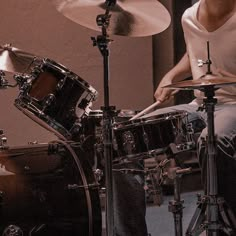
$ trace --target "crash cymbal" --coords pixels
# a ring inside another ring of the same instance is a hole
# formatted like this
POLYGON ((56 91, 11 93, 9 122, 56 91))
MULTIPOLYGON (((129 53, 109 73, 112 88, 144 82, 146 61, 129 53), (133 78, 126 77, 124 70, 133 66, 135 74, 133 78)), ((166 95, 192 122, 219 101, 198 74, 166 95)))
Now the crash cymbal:
MULTIPOLYGON (((111 16, 109 27, 107 30, 108 34, 134 37, 147 36, 157 34, 165 30, 169 25, 171 20, 170 15, 166 8, 157 0, 117 0, 115 5, 110 12, 111 16)), ((97 26, 96 19, 97 15, 105 13, 106 7, 105 0, 53 0, 54 6, 55 4, 57 10, 66 17, 75 22, 90 29, 101 31, 100 27, 97 26)))
POLYGON ((178 89, 189 90, 198 89, 200 90, 206 88, 204 87, 213 86, 216 88, 219 88, 224 86, 235 85, 236 85, 236 77, 222 77, 214 75, 205 75, 195 80, 188 80, 175 83, 162 87, 165 88, 178 89))
POLYGON ((1 70, 14 73, 23 73, 27 71, 32 63, 36 57, 36 56, 29 53, 23 51, 17 48, 13 47, 9 44, 7 44, 3 46, 0 46, 0 70, 1 70))

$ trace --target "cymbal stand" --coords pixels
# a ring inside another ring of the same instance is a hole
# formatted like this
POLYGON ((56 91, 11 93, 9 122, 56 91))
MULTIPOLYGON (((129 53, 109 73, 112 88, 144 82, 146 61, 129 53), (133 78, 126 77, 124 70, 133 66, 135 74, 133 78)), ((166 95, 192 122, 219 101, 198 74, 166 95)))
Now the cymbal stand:
POLYGON ((186 232, 186 235, 190 236, 194 235, 198 235, 206 229, 207 236, 220 236, 220 232, 224 231, 228 235, 235 235, 236 224, 236 220, 234 216, 232 211, 227 207, 223 198, 218 196, 217 174, 216 161, 217 149, 215 136, 214 129, 214 107, 217 101, 215 97, 215 90, 214 86, 205 86, 202 90, 205 94, 206 99, 204 99, 204 108, 207 113, 207 128, 208 133, 206 146, 207 164, 207 184, 206 195, 202 197, 199 201, 198 206, 190 223, 186 232), (220 218, 219 212, 222 216, 220 218), (226 208, 227 212, 224 212, 226 208), (219 221, 223 220, 223 222, 219 221))
MULTIPOLYGON (((220 232, 224 231, 228 235, 235 235, 236 224, 236 220, 231 210, 227 208, 227 212, 224 212, 226 208, 225 202, 222 197, 218 197, 217 171, 216 162, 217 150, 215 133, 214 124, 214 110, 217 100, 215 97, 215 91, 218 89, 211 85, 202 86, 199 90, 203 91, 205 96, 203 109, 205 109, 207 114, 207 133, 208 133, 206 145, 207 165, 206 171, 207 179, 207 183, 206 195, 201 199, 192 219, 191 220, 185 235, 192 236, 198 235, 206 229, 207 236, 220 236, 220 232), (221 218, 219 215, 220 212, 221 218), (219 221, 223 220, 223 222, 219 221)), ((208 64, 208 70, 207 74, 211 73, 210 69, 209 48, 209 41, 208 43, 208 62, 204 64, 208 64)))
POLYGON ((111 16, 109 11, 116 5, 116 0, 106 0, 105 5, 106 3, 106 9, 105 14, 98 15, 96 19, 98 25, 102 30, 102 35, 97 36, 97 38, 92 37, 93 45, 98 47, 103 57, 104 77, 104 107, 102 107, 103 113, 103 143, 104 147, 105 167, 105 173, 106 195, 106 236, 114 236, 114 220, 113 193, 112 168, 113 151, 112 146, 112 114, 115 108, 115 107, 110 106, 109 101, 109 53, 108 44, 112 41, 107 33, 107 29, 109 26, 111 16))

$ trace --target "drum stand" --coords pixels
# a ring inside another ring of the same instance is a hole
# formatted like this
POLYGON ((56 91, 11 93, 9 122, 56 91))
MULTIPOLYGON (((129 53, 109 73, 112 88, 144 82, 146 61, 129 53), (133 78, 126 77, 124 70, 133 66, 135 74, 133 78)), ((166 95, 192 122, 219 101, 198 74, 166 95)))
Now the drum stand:
POLYGON ((173 179, 174 183, 174 199, 170 201, 169 202, 168 210, 173 213, 175 229, 175 236, 182 236, 183 234, 182 218, 183 216, 183 205, 184 201, 182 199, 181 201, 180 190, 180 180, 183 174, 186 174, 191 173, 191 168, 181 169, 177 167, 176 168, 172 168, 168 171, 167 175, 169 179, 173 179))
MULTIPOLYGON (((181 199, 181 191, 180 187, 181 183, 181 179, 182 175, 192 173, 192 169, 190 166, 189 168, 171 167, 168 171, 163 173, 163 177, 167 177, 172 180, 173 180, 174 188, 174 199, 170 201, 169 202, 168 210, 173 213, 175 230, 175 236, 182 236, 183 234, 183 227, 182 223, 183 213, 183 205, 184 201, 182 200, 181 199)), ((175 159, 177 154, 187 151, 189 149, 180 150, 179 151, 177 147, 174 143, 170 143, 169 147, 167 155, 168 155, 168 159, 172 159, 174 161, 174 165, 176 165, 176 159, 175 159)))
POLYGON ((205 95, 204 104, 203 110, 204 108, 207 113, 207 128, 208 133, 206 146, 207 164, 206 172, 207 178, 207 183, 206 196, 203 196, 191 220, 186 233, 189 236, 198 235, 206 229, 206 236, 220 236, 220 232, 224 231, 228 235, 235 235, 236 224, 236 220, 234 216, 232 211, 227 207, 223 198, 218 196, 217 174, 216 161, 217 149, 215 136, 214 123, 214 107, 217 101, 214 97, 216 88, 212 85, 206 85, 201 88, 205 95), (221 217, 218 216, 220 212, 221 217))
POLYGON ((98 25, 102 30, 102 35, 97 36, 97 38, 92 37, 93 45, 98 47, 103 57, 104 75, 104 107, 102 107, 103 113, 103 143, 104 147, 105 167, 105 173, 106 195, 106 236, 114 236, 114 220, 113 193, 112 168, 113 153, 112 142, 112 115, 115 109, 115 107, 110 106, 109 103, 109 53, 108 44, 112 41, 107 33, 107 29, 109 25, 111 15, 109 14, 112 7, 114 7, 116 3, 116 0, 106 0, 105 5, 106 3, 106 9, 105 14, 98 15, 96 19, 98 25))

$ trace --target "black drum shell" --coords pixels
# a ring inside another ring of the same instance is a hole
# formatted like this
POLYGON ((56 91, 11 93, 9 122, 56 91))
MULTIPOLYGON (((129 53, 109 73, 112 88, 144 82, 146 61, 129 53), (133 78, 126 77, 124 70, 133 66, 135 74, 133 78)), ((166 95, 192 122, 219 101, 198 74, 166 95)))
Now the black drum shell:
POLYGON ((98 191, 92 170, 85 153, 78 147, 73 147, 81 166, 79 169, 77 163, 78 163, 67 149, 60 145, 60 147, 54 144, 52 149, 48 143, 44 145, 36 145, 11 148, 0 152, 0 161, 2 168, 0 177, 1 205, 0 212, 1 216, 0 227, 0 236, 10 225, 14 225, 22 229, 24 235, 29 235, 29 231, 36 231, 32 235, 46 236, 57 235, 61 236, 88 235, 101 236, 101 213, 99 196, 98 191), (89 235, 89 222, 93 225, 92 230, 89 235), (84 176, 88 185, 85 186, 81 176, 84 176), (89 210, 93 212, 90 220, 89 210), (90 185, 89 190, 84 190, 90 185))
POLYGON ((177 136, 181 131, 183 123, 183 119, 186 117, 186 113, 182 111, 177 112, 172 112, 164 114, 149 117, 145 118, 141 118, 117 123, 113 124, 114 144, 118 159, 121 158, 134 157, 138 155, 143 156, 143 158, 148 157, 153 151, 160 152, 165 152, 170 144, 175 142, 177 136))

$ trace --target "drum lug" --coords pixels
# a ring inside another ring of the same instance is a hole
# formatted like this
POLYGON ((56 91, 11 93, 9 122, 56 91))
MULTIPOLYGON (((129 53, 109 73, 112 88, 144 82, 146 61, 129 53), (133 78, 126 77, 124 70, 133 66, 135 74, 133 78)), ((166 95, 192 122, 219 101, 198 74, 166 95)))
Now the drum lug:
POLYGON ((80 131, 81 127, 81 121, 79 118, 73 125, 71 129, 70 130, 71 134, 74 135, 75 135, 80 131))
POLYGON ((80 102, 79 104, 78 102, 77 109, 79 109, 76 111, 80 112, 78 110, 80 110, 84 113, 85 111, 85 115, 88 115, 91 110, 91 105, 92 105, 91 101, 86 98, 83 98, 80 102))
POLYGON ((0 130, 0 148, 1 150, 10 148, 7 146, 6 147, 7 141, 7 139, 5 135, 4 134, 3 130, 0 130))
POLYGON ((47 97, 44 98, 43 103, 43 110, 44 110, 51 105, 52 105, 53 102, 55 102, 55 98, 56 99, 54 94, 48 94, 47 97))
POLYGON ((64 78, 59 80, 57 86, 56 87, 56 91, 57 91, 61 90, 65 83, 66 79, 66 77, 64 78))
POLYGON ((126 131, 122 134, 123 144, 124 149, 126 152, 126 154, 132 154, 133 152, 136 148, 134 137, 135 136, 131 133, 133 132, 127 131, 126 131))
POLYGON ((38 76, 42 71, 42 69, 40 65, 36 66, 35 66, 31 74, 31 75, 33 78, 37 78, 38 76))
POLYGON ((28 79, 29 81, 30 76, 28 75, 14 75, 14 79, 15 79, 20 88, 23 87, 24 84, 27 83, 28 79))
POLYGON ((28 76, 26 79, 25 77, 25 81, 21 80, 23 81, 21 85, 20 84, 20 88, 19 99, 22 95, 23 97, 25 93, 26 95, 29 91, 32 85, 31 80, 31 78, 30 80, 28 76))
POLYGON ((4 230, 2 235, 5 236, 23 236, 23 231, 19 226, 15 225, 8 225, 4 230))
POLYGON ((143 134, 143 140, 145 144, 147 147, 147 149, 149 145, 149 141, 147 133, 144 131, 143 134))
POLYGON ((95 180, 99 183, 102 179, 104 177, 104 173, 103 170, 97 168, 93 170, 95 178, 95 180))

